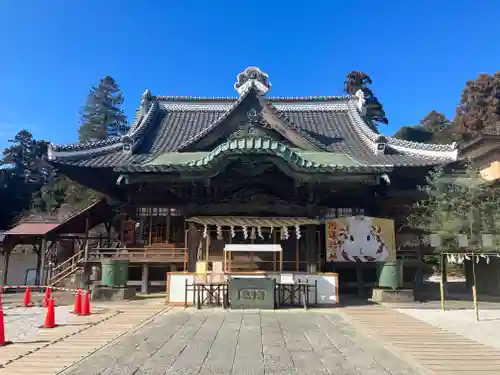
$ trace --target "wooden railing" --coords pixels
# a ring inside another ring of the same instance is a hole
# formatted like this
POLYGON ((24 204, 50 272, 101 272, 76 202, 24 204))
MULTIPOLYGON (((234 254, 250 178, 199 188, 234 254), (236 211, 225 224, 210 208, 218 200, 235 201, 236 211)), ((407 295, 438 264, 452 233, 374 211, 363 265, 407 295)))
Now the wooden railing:
POLYGON ((54 285, 63 280, 69 276, 75 273, 83 264, 84 250, 82 250, 71 257, 62 263, 58 265, 51 270, 50 282, 49 283, 50 285, 54 285))
POLYGON ((128 259, 132 263, 184 263, 184 269, 186 269, 188 260, 188 255, 187 248, 163 248, 156 247, 152 248, 118 248, 114 249, 106 248, 98 248, 89 250, 88 257, 88 261, 107 259, 105 258, 122 259, 128 259))

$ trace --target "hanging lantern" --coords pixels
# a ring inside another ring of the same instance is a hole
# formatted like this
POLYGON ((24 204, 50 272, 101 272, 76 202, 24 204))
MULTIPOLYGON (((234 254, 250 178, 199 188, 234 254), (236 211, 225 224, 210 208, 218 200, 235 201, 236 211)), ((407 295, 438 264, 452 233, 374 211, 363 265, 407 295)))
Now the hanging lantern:
POLYGON ((270 228, 269 235, 269 239, 273 238, 272 237, 272 235, 274 228, 272 225, 270 228))
POLYGON ((256 230, 253 226, 251 229, 250 235, 250 239, 255 240, 256 238, 256 230))
POLYGON ((203 233, 203 238, 206 238, 208 235, 208 227, 205 223, 203 233))
POLYGON ((296 238, 299 239, 302 237, 300 229, 300 227, 297 223, 297 225, 295 225, 296 238))
POLYGON ((257 228, 257 233, 260 239, 261 237, 262 241, 264 238, 261 227, 259 225, 257 228))
POLYGON ((217 234, 217 240, 223 240, 223 236, 222 227, 219 225, 216 226, 217 234))
POLYGON ((486 256, 486 263, 489 264, 490 264, 490 257, 488 256, 486 256))
POLYGON ((231 238, 234 238, 236 234, 235 231, 234 226, 230 226, 230 232, 231 238))
POLYGON ((242 226, 242 230, 243 234, 245 240, 248 239, 248 230, 246 226, 242 226))
POLYGON ((480 260, 480 257, 478 256, 476 256, 476 264, 478 264, 480 260))

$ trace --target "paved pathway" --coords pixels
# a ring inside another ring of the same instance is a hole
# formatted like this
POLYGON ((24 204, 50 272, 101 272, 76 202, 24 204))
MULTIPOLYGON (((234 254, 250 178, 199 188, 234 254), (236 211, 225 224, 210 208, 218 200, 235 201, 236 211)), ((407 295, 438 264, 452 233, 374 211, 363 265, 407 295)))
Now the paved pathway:
POLYGON ((18 338, 13 339, 14 343, 0 348, 0 375, 14 375, 35 374, 40 375, 57 374, 107 344, 159 313, 166 310, 162 300, 157 301, 137 301, 121 304, 94 304, 92 315, 84 317, 73 316, 72 320, 52 329, 41 330, 35 336, 31 335, 22 339, 18 338))
POLYGON ((479 343, 462 336, 429 324, 415 318, 392 309, 374 305, 368 306, 344 308, 341 313, 357 327, 384 341, 385 344, 391 346, 409 360, 422 365, 437 375, 464 375, 469 374, 496 375, 500 374, 500 350, 479 343))
POLYGON ((306 312, 301 310, 249 311, 196 310, 192 309, 175 308, 164 314, 157 316, 151 323, 113 345, 109 345, 66 371, 64 375, 128 375, 199 374, 203 375, 246 374, 325 374, 348 375, 418 375, 423 374, 380 345, 353 329, 333 310, 319 310, 306 312))

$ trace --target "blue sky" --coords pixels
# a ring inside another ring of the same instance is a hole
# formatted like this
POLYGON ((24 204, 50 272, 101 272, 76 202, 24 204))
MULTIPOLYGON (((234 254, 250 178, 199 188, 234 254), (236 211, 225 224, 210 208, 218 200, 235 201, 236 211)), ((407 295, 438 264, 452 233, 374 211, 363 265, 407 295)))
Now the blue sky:
POLYGON ((116 79, 125 93, 124 110, 130 118, 139 104, 141 94, 147 87, 156 95, 235 96, 233 85, 237 74, 249 65, 257 65, 268 74, 273 87, 270 96, 337 95, 342 93, 344 76, 351 70, 361 70, 370 74, 374 81, 372 88, 384 105, 390 124, 380 128, 383 133, 392 134, 402 125, 415 124, 434 108, 452 117, 466 80, 473 79, 481 72, 493 72, 500 67, 500 45, 494 20, 500 9, 500 0, 341 1, 235 1, 87 0, 78 2, 63 0, 1 0, 0 8, 0 148, 19 129, 26 128, 38 137, 57 143, 73 142, 77 139, 78 113, 91 86, 108 73, 116 79))

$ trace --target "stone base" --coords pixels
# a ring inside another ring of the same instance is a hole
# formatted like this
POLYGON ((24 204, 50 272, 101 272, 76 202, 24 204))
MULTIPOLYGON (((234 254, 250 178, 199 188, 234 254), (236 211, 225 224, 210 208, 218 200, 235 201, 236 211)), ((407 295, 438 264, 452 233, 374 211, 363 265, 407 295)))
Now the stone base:
POLYGON ((92 295, 92 300, 103 301, 118 301, 134 299, 136 295, 136 289, 133 287, 119 288, 103 287, 97 286, 92 295))
POLYGON ((371 300, 375 302, 412 302, 415 300, 414 295, 414 289, 398 289, 394 290, 390 289, 374 288, 371 300))

